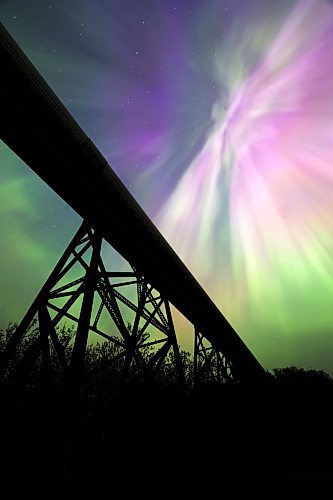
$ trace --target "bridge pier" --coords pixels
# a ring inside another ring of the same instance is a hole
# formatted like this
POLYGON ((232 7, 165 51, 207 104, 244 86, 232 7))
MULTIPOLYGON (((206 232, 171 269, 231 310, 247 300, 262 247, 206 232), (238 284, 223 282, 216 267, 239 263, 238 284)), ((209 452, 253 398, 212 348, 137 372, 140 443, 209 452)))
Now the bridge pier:
POLYGON ((61 366, 66 392, 72 393, 78 391, 83 377, 90 374, 86 373, 85 360, 86 351, 89 340, 98 339, 111 342, 117 347, 117 354, 113 362, 123 361, 122 374, 123 384, 131 375, 131 368, 135 365, 135 373, 141 377, 156 377, 171 351, 180 383, 185 382, 180 352, 171 312, 169 301, 153 288, 137 270, 125 271, 108 270, 108 265, 103 259, 101 251, 102 243, 102 236, 84 221, 9 341, 0 358, 2 375, 4 374, 20 342, 26 335, 35 335, 41 363, 43 386, 52 386, 52 364, 56 361, 61 366), (57 330, 64 319, 77 326, 72 347, 62 345, 57 330), (102 313, 107 316, 107 324, 101 324, 102 313), (132 324, 130 324, 127 313, 131 313, 132 324), (132 293, 123 293, 130 288, 132 293))

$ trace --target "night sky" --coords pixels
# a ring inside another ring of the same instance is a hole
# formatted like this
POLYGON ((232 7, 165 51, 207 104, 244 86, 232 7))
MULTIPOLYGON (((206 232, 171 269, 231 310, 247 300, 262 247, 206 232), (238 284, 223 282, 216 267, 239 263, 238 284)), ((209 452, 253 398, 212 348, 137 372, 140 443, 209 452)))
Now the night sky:
MULTIPOLYGON (((265 368, 293 365, 323 369, 333 374, 333 11, 333 3, 326 0, 204 0, 66 0, 51 2, 40 0, 0 0, 0 19, 95 144, 265 368)), ((0 273, 1 295, 0 326, 21 318, 79 225, 81 219, 1 142, 0 145, 0 228, 0 273)), ((192 333, 180 324, 184 346, 192 342, 192 333)))

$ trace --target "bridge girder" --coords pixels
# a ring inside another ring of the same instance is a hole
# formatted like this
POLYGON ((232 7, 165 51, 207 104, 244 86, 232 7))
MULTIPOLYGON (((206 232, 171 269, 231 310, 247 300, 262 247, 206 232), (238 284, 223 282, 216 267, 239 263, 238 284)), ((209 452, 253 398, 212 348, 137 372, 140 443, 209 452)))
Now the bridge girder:
MULTIPOLYGON (((186 317, 212 346, 216 353, 222 353, 236 380, 250 381, 260 379, 265 376, 265 371, 206 293, 163 237, 117 176, 101 153, 83 131, 3 26, 0 25, 0 54, 3 70, 0 82, 0 102, 1 108, 0 137, 31 169, 64 199, 87 223, 134 267, 135 271, 156 289, 186 317)), ((82 316, 78 327, 80 331, 89 321, 82 316)), ((40 313, 42 323, 47 321, 45 311, 40 313)), ((85 294, 87 305, 92 300, 85 294)))

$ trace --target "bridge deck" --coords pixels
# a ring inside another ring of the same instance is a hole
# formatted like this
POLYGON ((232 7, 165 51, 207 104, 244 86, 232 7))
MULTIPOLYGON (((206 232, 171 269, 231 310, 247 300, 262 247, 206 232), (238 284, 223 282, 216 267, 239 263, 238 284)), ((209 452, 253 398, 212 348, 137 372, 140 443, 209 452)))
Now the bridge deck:
POLYGON ((199 328, 206 338, 229 358, 239 379, 255 378, 264 374, 264 370, 216 306, 166 241, 112 169, 106 160, 83 131, 2 25, 0 29, 0 54, 2 65, 2 73, 0 81, 0 100, 1 106, 0 137, 23 161, 81 216, 101 232, 104 238, 124 257, 144 275, 186 317, 199 328))

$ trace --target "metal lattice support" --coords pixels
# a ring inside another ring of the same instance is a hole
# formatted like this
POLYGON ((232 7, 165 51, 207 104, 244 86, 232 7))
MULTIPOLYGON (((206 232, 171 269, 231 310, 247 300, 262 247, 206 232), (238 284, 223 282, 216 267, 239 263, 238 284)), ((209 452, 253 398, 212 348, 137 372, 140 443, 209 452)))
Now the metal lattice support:
POLYGON ((215 382, 220 383, 229 382, 234 380, 232 366, 231 362, 224 356, 222 352, 214 348, 210 342, 203 336, 197 328, 195 328, 194 343, 194 384, 198 384, 204 382, 215 382))
POLYGON ((122 376, 125 381, 128 377, 132 366, 136 364, 136 371, 143 375, 156 376, 171 350, 179 378, 183 378, 181 359, 172 317, 168 300, 150 285, 133 267, 131 272, 108 271, 101 256, 102 236, 83 222, 81 226, 28 311, 12 336, 0 358, 2 373, 5 371, 17 347, 24 337, 33 329, 38 332, 35 344, 41 358, 41 370, 44 385, 52 386, 52 365, 50 347, 55 352, 58 362, 71 386, 78 386, 83 376, 89 332, 113 343, 117 348, 117 361, 123 360, 122 376), (68 354, 58 337, 57 327, 64 318, 77 325, 75 337, 69 360, 68 354), (131 314, 132 322, 128 321, 131 314), (130 289, 130 293, 124 293, 130 289))

